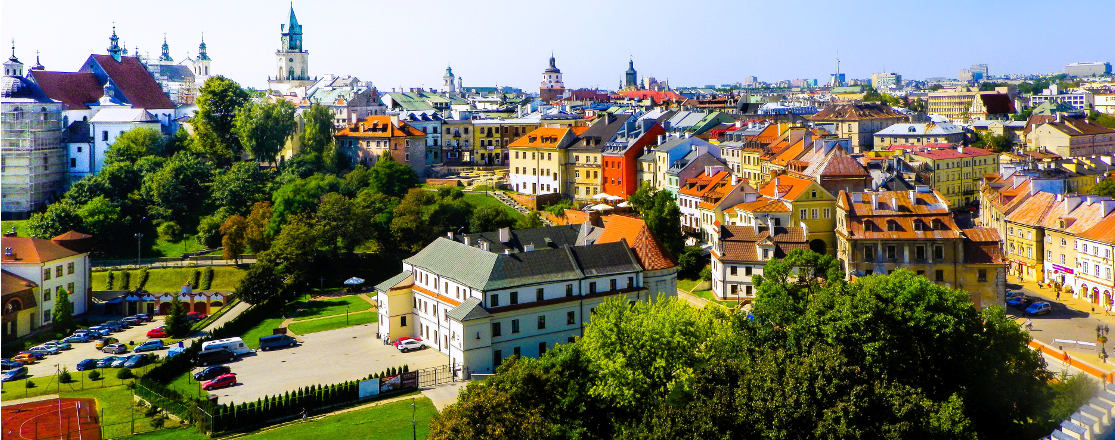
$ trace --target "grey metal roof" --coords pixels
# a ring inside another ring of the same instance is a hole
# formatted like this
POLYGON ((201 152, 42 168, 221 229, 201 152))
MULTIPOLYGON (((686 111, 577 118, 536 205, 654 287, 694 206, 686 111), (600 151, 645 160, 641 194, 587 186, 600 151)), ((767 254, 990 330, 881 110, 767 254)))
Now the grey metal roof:
POLYGON ((411 275, 413 273, 410 271, 404 271, 378 284, 373 288, 378 291, 386 291, 390 289, 411 275))
POLYGON ((429 269, 444 277, 452 279, 472 288, 483 290, 496 263, 497 255, 478 248, 465 245, 443 237, 440 237, 413 256, 404 260, 408 264, 429 269))
POLYGON ((455 307, 446 313, 447 318, 460 322, 490 317, 492 315, 481 306, 481 300, 471 297, 465 299, 460 305, 455 307))
POLYGON ((499 231, 465 234, 460 236, 462 240, 467 237, 474 246, 479 238, 489 242, 489 250, 494 253, 501 253, 508 249, 517 252, 522 252, 526 245, 533 245, 537 250, 547 247, 577 246, 577 236, 579 229, 579 225, 561 225, 538 228, 524 229, 514 229, 510 231, 510 238, 507 243, 499 242, 499 231), (550 240, 548 244, 546 239, 550 240))

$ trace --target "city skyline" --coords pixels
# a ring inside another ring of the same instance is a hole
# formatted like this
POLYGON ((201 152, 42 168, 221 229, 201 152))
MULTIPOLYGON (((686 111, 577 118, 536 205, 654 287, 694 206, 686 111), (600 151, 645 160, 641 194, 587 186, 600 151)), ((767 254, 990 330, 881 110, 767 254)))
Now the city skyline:
MULTIPOLYGON (((439 87, 447 64, 470 86, 511 86, 529 90, 535 89, 552 51, 569 88, 616 88, 631 56, 640 77, 652 76, 676 86, 736 83, 753 74, 762 82, 806 78, 826 82, 839 55, 841 71, 851 80, 886 70, 910 79, 953 77, 962 69, 977 63, 989 64, 991 75, 1060 72, 1065 64, 1077 61, 1110 61, 1111 55, 1104 46, 1103 19, 1115 11, 1115 4, 1097 1, 1058 5, 1059 13, 1075 17, 1072 39, 1034 38, 1021 45, 1024 35, 1053 36, 1060 29, 1034 1, 1003 6, 946 2, 932 10, 898 20, 891 18, 909 13, 903 5, 850 4, 837 10, 814 2, 762 3, 710 2, 688 7, 662 2, 644 3, 639 10, 613 3, 597 5, 582 1, 564 2, 560 10, 546 11, 529 4, 499 1, 468 4, 438 2, 418 13, 400 3, 365 5, 358 2, 294 3, 295 11, 304 27, 311 77, 329 74, 354 75, 384 90, 401 87, 439 87), (372 18, 367 27, 337 23, 354 11, 366 11, 372 18), (924 33, 888 33, 877 27, 934 29, 924 33), (1024 23, 1029 29, 1011 37, 1012 23, 1024 23), (575 24, 578 17, 591 19, 596 25, 575 24), (709 17, 739 17, 716 24, 709 17), (551 22, 543 27, 529 24, 539 20, 551 22), (957 20, 960 16, 984 18, 957 20), (1045 52, 1056 56, 1033 56, 1045 52)), ((279 42, 279 25, 287 21, 289 3, 255 1, 203 6, 175 12, 177 20, 151 20, 152 8, 144 3, 126 2, 111 6, 81 3, 71 5, 67 14, 52 17, 32 4, 3 1, 2 39, 15 42, 17 57, 33 65, 37 50, 47 70, 73 70, 91 53, 104 53, 114 25, 128 51, 157 59, 165 32, 175 62, 195 53, 204 33, 215 72, 252 87, 265 88, 279 42), (57 29, 80 29, 78 36, 57 33, 57 29)))

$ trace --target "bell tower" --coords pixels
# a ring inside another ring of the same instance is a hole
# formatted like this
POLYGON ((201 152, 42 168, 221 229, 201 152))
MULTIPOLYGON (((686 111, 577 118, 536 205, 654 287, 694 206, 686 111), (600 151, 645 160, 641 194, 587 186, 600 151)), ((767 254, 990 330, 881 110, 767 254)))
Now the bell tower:
POLYGON ((443 76, 443 88, 445 93, 452 95, 457 92, 456 87, 455 76, 451 69, 451 66, 447 66, 446 72, 443 76))
POLYGON ((280 90, 312 85, 314 81, 308 74, 308 51, 303 50, 303 35, 302 26, 298 21, 292 6, 291 5, 288 24, 281 25, 281 46, 276 52, 277 65, 274 77, 269 78, 268 84, 271 89, 280 90))

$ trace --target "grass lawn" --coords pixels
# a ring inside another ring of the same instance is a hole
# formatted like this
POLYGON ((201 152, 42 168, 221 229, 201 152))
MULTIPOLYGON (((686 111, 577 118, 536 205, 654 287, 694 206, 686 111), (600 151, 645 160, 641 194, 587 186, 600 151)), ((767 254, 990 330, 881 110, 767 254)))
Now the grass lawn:
POLYGON ((345 313, 332 317, 294 323, 289 326, 289 329, 296 334, 305 334, 330 330, 351 326, 360 325, 377 322, 378 313, 372 311, 356 313, 351 314, 346 318, 345 313))
MULTIPOLYGON (((158 293, 165 292, 179 292, 182 285, 187 281, 192 282, 194 269, 201 271, 203 278, 206 267, 162 268, 149 270, 149 278, 144 288, 150 292, 158 293)), ((235 267, 213 267, 214 273, 210 290, 218 290, 229 291, 233 290, 246 271, 235 267)), ((92 284, 93 290, 107 290, 107 277, 108 271, 97 271, 92 273, 92 284)), ((122 271, 115 271, 115 282, 113 288, 117 290, 122 289, 122 271)), ((139 278, 139 270, 131 270, 130 288, 135 288, 139 278)))
POLYGON ((702 281, 698 280, 687 280, 679 278, 677 282, 677 287, 681 290, 687 291, 691 291, 696 285, 702 281))
POLYGON ((347 308, 350 313, 358 312, 370 309, 373 305, 357 294, 329 299, 312 300, 298 304, 301 309, 293 320, 298 321, 314 318, 336 315, 345 313, 347 308))
MULTIPOLYGON (((117 386, 108 388, 75 392, 63 393, 61 397, 72 398, 96 398, 98 411, 101 415, 100 421, 105 438, 119 438, 129 436, 132 432, 132 417, 136 418, 134 425, 135 432, 148 432, 156 430, 151 424, 151 419, 143 416, 144 408, 136 406, 133 412, 133 391, 124 386, 117 386)), ((177 422, 167 420, 166 424, 176 426, 177 422)))
POLYGON ((186 397, 202 397, 199 385, 192 377, 192 372, 189 371, 177 377, 168 384, 168 388, 178 392, 186 397))
POLYGON ((165 429, 129 437, 130 440, 207 440, 211 438, 200 433, 196 429, 190 428, 175 428, 173 429, 165 429))
POLYGON ((29 235, 27 228, 27 220, 6 220, 1 222, 0 223, 0 228, 5 234, 9 232, 12 227, 16 228, 17 235, 21 237, 28 237, 29 235))
MULTIPOLYGON (((316 439, 373 438, 378 439, 412 439, 412 399, 403 400, 351 411, 308 421, 295 423, 279 428, 259 433, 249 434, 243 438, 257 440, 316 439)), ((429 433, 429 423, 436 414, 436 409, 428 398, 418 395, 413 398, 413 418, 417 421, 415 432, 417 438, 425 438, 429 433)))
MULTIPOLYGON (((4 400, 25 398, 49 394, 72 392, 76 391, 117 386, 124 384, 132 379, 121 380, 115 377, 121 368, 109 368, 81 371, 74 371, 74 365, 67 365, 72 382, 60 384, 57 375, 43 376, 33 376, 8 382, 2 382, 2 396, 4 400), (97 371, 101 377, 96 380, 90 379, 88 375, 93 371, 97 371), (29 379, 35 386, 27 389, 26 383, 29 379)), ((134 375, 141 376, 154 366, 150 364, 132 370, 134 375)))
POLYGON ((272 317, 264 320, 246 332, 241 337, 247 346, 254 349, 258 348, 259 342, 259 338, 265 336, 273 335, 273 329, 280 327, 284 319, 280 317, 272 317))
POLYGON ((186 252, 193 252, 205 248, 197 242, 194 236, 185 236, 176 241, 169 241, 165 240, 161 237, 157 238, 155 243, 151 247, 150 251, 154 256, 171 257, 179 257, 186 252))
POLYGON ((716 299, 713 293, 709 290, 700 290, 692 292, 692 294, 707 300, 711 303, 719 304, 720 305, 731 308, 737 305, 737 301, 734 300, 724 301, 716 299))
POLYGON ((523 214, 501 202, 494 197, 483 193, 464 193, 463 200, 471 205, 475 208, 494 205, 500 207, 506 211, 516 220, 520 220, 524 218, 523 214))

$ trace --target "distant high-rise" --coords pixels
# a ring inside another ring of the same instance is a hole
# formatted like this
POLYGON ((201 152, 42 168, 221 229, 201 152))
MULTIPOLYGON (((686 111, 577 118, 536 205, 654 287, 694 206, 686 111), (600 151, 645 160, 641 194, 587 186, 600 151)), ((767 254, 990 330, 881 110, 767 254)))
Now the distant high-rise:
POLYGON ((980 81, 988 79, 989 77, 987 64, 973 64, 967 69, 961 70, 958 76, 958 80, 967 82, 974 81, 980 81))
POLYGON ((1076 62, 1067 64, 1064 69, 1064 73, 1070 76, 1077 77, 1110 75, 1112 72, 1111 64, 1107 62, 1076 62))
POLYGON ((840 61, 838 56, 836 59, 836 68, 835 73, 832 74, 830 80, 830 87, 840 87, 845 85, 845 74, 840 73, 840 61))
POLYGON ((871 86, 876 89, 893 89, 901 87, 902 77, 900 74, 883 72, 884 73, 873 73, 871 77, 871 86))

